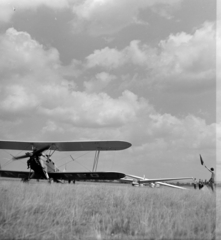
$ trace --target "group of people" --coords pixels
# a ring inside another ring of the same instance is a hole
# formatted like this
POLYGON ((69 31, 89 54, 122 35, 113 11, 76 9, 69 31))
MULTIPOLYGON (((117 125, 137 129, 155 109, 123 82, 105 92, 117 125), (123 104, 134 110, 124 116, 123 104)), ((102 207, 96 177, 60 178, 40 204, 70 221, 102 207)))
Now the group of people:
POLYGON ((212 190, 213 192, 215 189, 215 175, 214 168, 210 168, 210 169, 205 166, 208 171, 210 171, 211 175, 211 177, 208 182, 207 180, 203 181, 200 178, 198 182, 196 179, 197 178, 194 178, 193 183, 194 189, 197 189, 197 185, 199 189, 202 189, 205 185, 209 186, 212 190))

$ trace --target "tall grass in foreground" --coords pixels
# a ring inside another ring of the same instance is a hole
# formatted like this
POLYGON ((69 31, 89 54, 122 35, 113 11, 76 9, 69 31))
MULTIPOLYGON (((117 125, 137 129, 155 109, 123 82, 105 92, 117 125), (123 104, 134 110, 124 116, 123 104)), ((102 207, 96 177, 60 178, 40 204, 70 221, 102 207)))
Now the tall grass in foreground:
POLYGON ((216 211, 217 209, 216 214, 216 239, 218 239, 216 240, 221 239, 221 189, 217 189, 216 194, 216 211))
POLYGON ((167 188, 158 189, 142 188, 134 188, 130 186, 95 184, 79 184, 73 185, 63 184, 26 184, 18 182, 0 181, 0 239, 91 239, 182 239, 203 239, 207 240, 215 238, 216 214, 216 202, 215 195, 207 191, 192 190, 184 191, 167 188))

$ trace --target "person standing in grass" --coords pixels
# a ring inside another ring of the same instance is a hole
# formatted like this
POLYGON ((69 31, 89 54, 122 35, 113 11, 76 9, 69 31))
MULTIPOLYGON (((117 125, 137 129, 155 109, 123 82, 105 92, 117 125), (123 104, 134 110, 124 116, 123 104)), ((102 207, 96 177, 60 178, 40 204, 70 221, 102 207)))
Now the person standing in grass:
POLYGON ((202 189, 204 186, 203 182, 200 178, 199 181, 198 185, 199 189, 202 189))
POLYGON ((197 182, 196 178, 193 179, 193 184, 195 190, 197 187, 197 182))
POLYGON ((214 168, 210 168, 210 169, 205 165, 201 155, 200 154, 200 159, 201 165, 204 165, 206 169, 210 172, 211 172, 211 177, 208 182, 208 184, 211 188, 213 192, 214 191, 215 185, 215 175, 214 168))
POLYGON ((210 168, 210 169, 205 166, 206 169, 209 169, 207 170, 211 172, 211 177, 208 182, 209 186, 211 187, 212 191, 214 191, 215 185, 215 173, 214 168, 210 168))

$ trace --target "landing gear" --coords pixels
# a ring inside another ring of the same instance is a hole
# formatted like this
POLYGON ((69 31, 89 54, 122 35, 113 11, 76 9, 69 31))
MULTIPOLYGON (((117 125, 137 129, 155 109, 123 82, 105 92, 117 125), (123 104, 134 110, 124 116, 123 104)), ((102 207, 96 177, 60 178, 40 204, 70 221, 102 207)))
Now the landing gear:
POLYGON ((70 185, 71 181, 74 183, 72 184, 75 184, 75 180, 71 180, 69 178, 68 182, 70 185))
POLYGON ((24 182, 29 182, 29 178, 22 178, 21 181, 24 182))
POLYGON ((53 183, 53 179, 49 178, 48 181, 49 184, 53 183))

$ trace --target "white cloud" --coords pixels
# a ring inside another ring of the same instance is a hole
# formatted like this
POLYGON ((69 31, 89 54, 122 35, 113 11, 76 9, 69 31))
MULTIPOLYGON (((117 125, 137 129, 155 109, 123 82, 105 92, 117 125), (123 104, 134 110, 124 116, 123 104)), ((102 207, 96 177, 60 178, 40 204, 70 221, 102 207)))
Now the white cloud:
POLYGON ((70 83, 62 77, 64 70, 59 61, 59 55, 56 49, 45 49, 36 41, 32 39, 30 35, 24 32, 19 32, 14 29, 9 29, 0 39, 0 47, 1 51, 0 62, 0 67, 4 70, 1 74, 1 92, 0 101, 1 99, 0 109, 4 115, 12 115, 16 118, 15 114, 20 113, 27 113, 32 114, 32 110, 37 114, 43 117, 56 119, 56 121, 67 122, 74 125, 83 126, 115 126, 121 125, 136 119, 136 115, 143 103, 132 92, 126 91, 117 99, 113 99, 105 93, 88 93, 93 91, 98 84, 101 89, 110 83, 116 77, 104 72, 102 72, 96 75, 94 80, 89 81, 85 84, 87 92, 75 91, 75 84, 70 83))
POLYGON ((137 113, 142 107, 143 103, 138 99, 136 95, 126 90, 119 99, 114 99, 104 93, 94 94, 90 94, 83 92, 73 92, 69 95, 66 95, 66 99, 55 107, 48 108, 42 107, 41 112, 55 119, 64 121, 79 127, 87 127, 112 126, 120 126, 132 121, 135 121, 137 113))
POLYGON ((26 91, 24 87, 19 85, 14 85, 6 87, 5 91, 6 97, 2 100, 0 104, 0 108, 4 109, 6 111, 11 111, 13 112, 18 111, 31 109, 38 105, 38 101, 34 95, 27 92, 26 91))
POLYGON ((101 66, 109 69, 113 68, 117 68, 121 66, 125 63, 126 60, 124 54, 121 52, 115 49, 111 49, 107 47, 103 48, 105 49, 99 50, 95 50, 94 53, 86 57, 87 63, 86 63, 88 68, 96 67, 97 66, 101 66))
POLYGON ((207 125, 204 120, 191 115, 187 116, 182 119, 177 118, 169 114, 164 114, 162 115, 158 114, 156 115, 151 115, 152 122, 151 127, 153 133, 153 137, 156 138, 159 136, 164 139, 168 142, 170 142, 169 146, 174 146, 174 148, 178 148, 200 149, 213 149, 214 151, 215 145, 215 124, 207 125))
POLYGON ((98 73, 95 77, 95 79, 89 81, 85 81, 84 84, 87 93, 88 92, 100 92, 104 90, 110 83, 112 81, 117 78, 115 77, 117 76, 111 75, 105 72, 100 72, 102 73, 98 73))
MULTIPOLYGON (((220 20, 218 21, 217 22, 216 40, 216 83, 217 91, 216 100, 217 118, 217 122, 221 123, 221 68, 220 70, 221 62, 221 20, 220 20)), ((221 135, 221 132, 220 133, 221 135)))
POLYGON ((32 109, 38 106, 42 103, 41 94, 50 86, 52 82, 59 80, 59 74, 57 71, 60 65, 58 52, 54 49, 45 50, 42 45, 41 45, 30 37, 30 35, 24 32, 19 32, 12 28, 9 28, 4 35, 0 36, 0 49, 1 53, 0 58, 0 67, 2 70, 0 73, 0 90, 1 94, 0 99, 0 108, 5 112, 23 112, 28 109, 32 109))
POLYGON ((183 87, 188 85, 193 86, 198 84, 207 83, 207 86, 214 86, 215 76, 215 61, 216 47, 215 43, 216 35, 215 23, 206 22, 192 34, 189 34, 182 32, 176 34, 172 34, 166 39, 159 42, 158 48, 153 48, 136 40, 131 41, 130 45, 121 50, 106 48, 94 51, 95 52, 87 57, 87 67, 91 68, 98 66, 108 69, 113 69, 120 68, 127 64, 132 64, 140 67, 142 71, 146 69, 146 79, 149 81, 156 82, 161 85, 167 86, 171 83, 175 86, 183 87))
POLYGON ((217 170, 217 180, 220 181, 221 181, 221 134, 221 68, 220 70, 221 62, 221 13, 221 7, 220 2, 217 2, 217 20, 216 43, 216 85, 217 89, 216 94, 216 120, 217 121, 216 134, 217 145, 216 150, 216 154, 217 166, 216 164, 217 170))
MULTIPOLYGON (((67 10, 71 9, 74 15, 73 25, 75 33, 78 31, 86 30, 89 33, 93 35, 110 34, 120 30, 127 25, 132 23, 137 24, 144 23, 138 17, 139 10, 154 6, 155 5, 159 5, 158 10, 154 10, 160 14, 162 11, 160 5, 170 6, 170 8, 176 7, 182 0, 141 0, 137 1, 133 0, 120 0, 122 1, 114 0, 80 0, 82 1, 74 0, 36 0, 32 1, 26 0, 0 0, 0 22, 8 22, 17 12, 21 12, 29 10, 35 10, 40 7, 44 6, 52 9, 61 10, 67 10)), ((164 11, 164 15, 168 15, 168 11, 164 11)))
POLYGON ((36 0, 32 1, 26 0, 18 0, 20 1, 14 0, 1 0, 0 3, 0 22, 8 22, 13 16, 15 14, 18 12, 20 12, 26 10, 34 10, 41 6, 45 6, 54 9, 60 9, 67 8, 68 6, 68 0, 52 0, 54 1, 48 0, 36 0))
POLYGON ((204 71, 204 74, 211 70, 215 71, 215 24, 206 22, 198 29, 191 35, 184 32, 179 33, 175 35, 170 35, 167 40, 162 40, 159 45, 161 52, 158 59, 162 61, 159 62, 158 68, 161 67, 164 74, 167 75, 168 70, 171 70, 173 74, 176 74, 184 72, 195 73, 204 71))
POLYGON ((116 49, 111 49, 107 47, 103 49, 99 50, 95 50, 94 53, 86 57, 87 63, 86 61, 86 65, 89 69, 94 67, 99 66, 109 69, 109 70, 122 67, 126 64, 130 64, 133 63, 134 65, 138 65, 144 67, 146 67, 151 60, 156 60, 150 57, 154 57, 153 54, 156 54, 156 50, 151 48, 146 45, 141 45, 140 41, 136 40, 134 40, 129 43, 131 44, 120 51, 116 49))
POLYGON ((145 23, 139 19, 139 11, 152 6, 160 4, 163 5, 170 5, 171 7, 176 6, 182 1, 180 0, 176 1, 172 0, 141 0, 137 1, 133 0, 104 0, 86 0, 82 1, 78 1, 73 5, 72 9, 76 17, 73 21, 73 27, 75 32, 85 31, 92 35, 101 35, 105 34, 109 35, 114 33, 131 24, 136 24, 145 23))
POLYGON ((42 133, 44 134, 48 134, 49 132, 53 132, 60 133, 60 134, 64 132, 63 128, 58 126, 56 123, 50 120, 48 122, 47 120, 46 127, 45 125, 42 129, 42 133))
POLYGON ((47 70, 46 66, 52 70, 57 68, 59 63, 59 54, 57 50, 53 48, 45 51, 44 47, 34 40, 30 38, 32 37, 28 33, 24 32, 18 32, 13 28, 9 28, 4 35, 0 36, 0 49, 1 53, 0 60, 0 65, 3 70, 2 75, 6 74, 6 72, 10 72, 11 76, 13 73, 20 74, 27 74, 39 71, 38 69, 47 70))
POLYGON ((153 107, 149 106, 150 107, 144 107, 137 115, 137 122, 132 122, 126 125, 124 134, 126 139, 130 139, 134 147, 138 147, 139 151, 144 152, 151 146, 148 145, 155 146, 153 151, 158 151, 156 146, 159 142, 161 147, 163 147, 165 151, 188 151, 192 152, 195 151, 199 152, 210 151, 215 153, 216 141, 216 124, 207 124, 204 119, 191 115, 181 118, 174 116, 168 113, 162 114, 158 113, 153 107))

